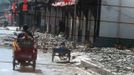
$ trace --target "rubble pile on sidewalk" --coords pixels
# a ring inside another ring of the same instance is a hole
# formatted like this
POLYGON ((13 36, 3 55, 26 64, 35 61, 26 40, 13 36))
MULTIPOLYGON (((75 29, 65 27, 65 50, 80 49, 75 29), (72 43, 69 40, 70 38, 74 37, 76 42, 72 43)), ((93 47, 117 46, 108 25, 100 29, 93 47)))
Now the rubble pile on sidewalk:
POLYGON ((4 36, 0 36, 0 40, 1 38, 0 42, 0 46, 4 46, 11 47, 12 46, 13 36, 14 35, 2 35, 4 36))
POLYGON ((67 43, 65 44, 68 45, 68 48, 71 42, 67 41, 64 37, 60 36, 54 36, 51 34, 46 33, 42 33, 36 32, 35 35, 38 36, 39 36, 38 41, 38 48, 44 50, 44 51, 47 50, 52 50, 52 48, 57 47, 63 42, 67 43))
POLYGON ((114 74, 119 75, 130 75, 134 74, 134 53, 130 50, 119 50, 115 48, 93 48, 87 53, 86 53, 89 59, 95 62, 97 62, 101 64, 100 67, 101 67, 108 70, 114 74))
MULTIPOLYGON (((79 60, 78 61, 82 59, 89 60, 87 59, 91 60, 97 64, 102 68, 109 70, 111 72, 116 75, 130 75, 134 74, 134 52, 131 50, 119 50, 115 48, 90 48, 89 50, 85 50, 84 51, 85 47, 84 45, 78 45, 77 44, 76 49, 71 49, 74 51, 78 51, 76 52, 72 52, 72 60, 77 60, 75 61, 79 60), (77 59, 78 58, 80 59, 77 59)), ((58 36, 54 36, 50 34, 37 33, 35 34, 39 36, 38 41, 39 46, 44 50, 44 47, 49 49, 46 50, 50 50, 53 47, 55 47, 59 45, 60 45, 61 42, 66 42, 67 45, 72 45, 72 42, 70 42, 64 39, 64 37, 58 36)))

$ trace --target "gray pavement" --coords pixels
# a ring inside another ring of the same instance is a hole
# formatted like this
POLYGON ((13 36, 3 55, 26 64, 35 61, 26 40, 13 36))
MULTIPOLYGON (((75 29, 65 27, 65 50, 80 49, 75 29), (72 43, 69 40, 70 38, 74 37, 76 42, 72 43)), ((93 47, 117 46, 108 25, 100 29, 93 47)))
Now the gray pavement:
POLYGON ((34 72, 30 66, 24 67, 17 66, 16 70, 12 70, 12 49, 10 48, 0 48, 0 75, 91 75, 91 74, 79 68, 72 64, 68 63, 55 63, 60 61, 59 60, 59 59, 54 60, 57 62, 51 62, 51 53, 43 53, 40 51, 38 51, 37 62, 36 70, 34 72))

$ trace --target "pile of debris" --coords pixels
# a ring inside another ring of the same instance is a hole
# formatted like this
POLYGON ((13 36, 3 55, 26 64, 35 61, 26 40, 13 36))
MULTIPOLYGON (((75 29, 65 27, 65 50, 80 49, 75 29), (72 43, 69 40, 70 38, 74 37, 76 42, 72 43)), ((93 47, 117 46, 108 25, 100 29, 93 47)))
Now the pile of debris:
MULTIPOLYGON (((76 49, 72 49, 73 51, 76 50, 78 53, 79 51, 81 55, 78 56, 85 56, 89 59, 102 65, 99 66, 102 67, 102 68, 110 70, 110 72, 114 73, 112 74, 121 75, 130 75, 134 74, 134 52, 131 50, 119 50, 115 48, 89 48, 87 51, 86 49, 84 44, 82 45, 78 45, 77 44, 76 49)), ((50 34, 44 33, 46 34, 41 33, 37 33, 35 34, 39 36, 38 41, 39 48, 41 48, 43 50, 51 50, 51 48, 55 47, 60 45, 61 42, 66 42, 66 45, 68 45, 68 48, 73 45, 72 42, 68 41, 63 37, 61 36, 54 36, 50 34)), ((75 58, 77 58, 76 56, 75 58)))
POLYGON ((42 49, 45 53, 48 49, 50 51, 53 49, 51 48, 58 47, 59 47, 61 43, 65 42, 63 43, 65 43, 67 47, 71 46, 71 42, 67 41, 63 36, 55 36, 51 34, 46 33, 42 33, 36 32, 35 35, 38 36, 39 36, 38 39, 38 49, 42 49))
POLYGON ((86 53, 89 59, 90 58, 92 61, 100 63, 102 65, 99 67, 102 67, 111 71, 111 73, 118 75, 130 75, 134 74, 134 55, 133 51, 129 50, 119 50, 115 48, 93 48, 87 53, 86 53))

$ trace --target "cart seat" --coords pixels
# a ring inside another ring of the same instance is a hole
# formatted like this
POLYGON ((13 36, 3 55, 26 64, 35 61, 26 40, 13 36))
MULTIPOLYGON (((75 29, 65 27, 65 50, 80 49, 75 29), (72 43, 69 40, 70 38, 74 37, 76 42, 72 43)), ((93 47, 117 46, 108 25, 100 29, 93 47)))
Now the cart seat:
POLYGON ((34 43, 33 40, 29 39, 17 39, 17 42, 20 48, 33 48, 34 43))

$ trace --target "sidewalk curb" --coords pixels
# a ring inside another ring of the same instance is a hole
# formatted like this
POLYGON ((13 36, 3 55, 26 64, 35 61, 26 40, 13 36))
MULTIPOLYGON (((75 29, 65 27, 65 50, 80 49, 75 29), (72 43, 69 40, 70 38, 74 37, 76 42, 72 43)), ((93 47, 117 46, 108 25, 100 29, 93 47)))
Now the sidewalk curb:
POLYGON ((109 71, 104 69, 100 67, 96 64, 93 63, 93 62, 86 60, 81 60, 81 62, 80 66, 86 68, 84 69, 89 69, 101 75, 115 75, 113 73, 109 72, 109 71))
POLYGON ((80 71, 85 75, 85 74, 88 75, 93 75, 93 74, 86 71, 80 68, 76 67, 75 70, 76 68, 79 72, 80 71))

